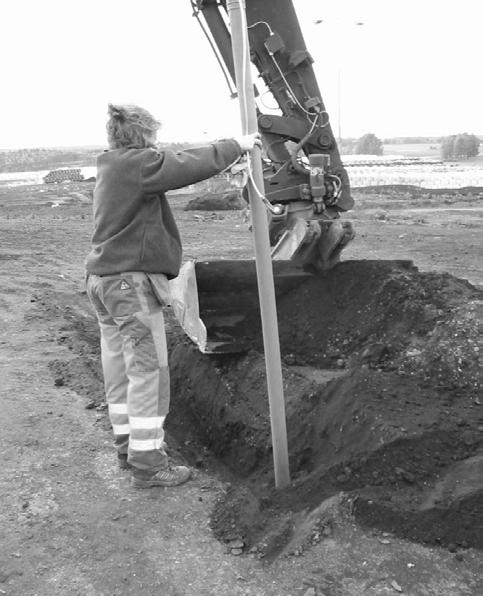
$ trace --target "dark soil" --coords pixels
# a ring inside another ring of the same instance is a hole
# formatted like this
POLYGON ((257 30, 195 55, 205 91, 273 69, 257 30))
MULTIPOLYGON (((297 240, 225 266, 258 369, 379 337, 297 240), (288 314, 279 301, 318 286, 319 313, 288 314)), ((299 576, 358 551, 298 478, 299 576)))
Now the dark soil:
MULTIPOLYGON (((477 425, 478 356, 476 306, 480 293, 469 283, 446 274, 420 273, 410 262, 354 261, 340 264, 332 273, 310 279, 282 297, 277 307, 284 368, 285 395, 292 485, 287 490, 273 491, 271 438, 261 334, 254 315, 245 335, 252 342, 252 350, 244 356, 205 356, 173 330, 171 363, 173 390, 177 398, 173 405, 172 430, 184 435, 191 433, 234 473, 236 487, 219 502, 213 517, 213 530, 222 539, 229 540, 237 533, 248 545, 263 544, 268 533, 273 539, 265 548, 266 555, 276 554, 289 540, 292 513, 302 510, 310 511, 331 495, 344 490, 353 500, 353 512, 359 521, 415 540, 446 545, 458 542, 481 548, 483 544, 482 512, 481 439, 477 425), (480 470, 479 482, 471 483, 464 492, 425 506, 437 484, 453 473, 454 464, 472 459, 478 463, 467 470, 480 470), (272 536, 282 513, 283 523, 272 536)), ((197 454, 198 465, 203 465, 203 457, 197 454)))
MULTIPOLYGON (((329 273, 309 279, 279 299, 278 310, 292 484, 285 490, 274 490, 270 421, 260 326, 253 312, 246 335, 252 348, 243 355, 202 355, 185 335, 167 310, 173 402, 167 430, 184 443, 183 452, 193 466, 218 472, 231 483, 212 513, 212 528, 217 538, 228 543, 236 539, 269 559, 281 552, 290 540, 296 515, 307 515, 333 494, 345 493, 347 507, 361 524, 430 544, 483 547, 482 509, 483 497, 481 434, 478 428, 478 357, 476 309, 481 293, 469 283, 446 274, 421 273, 408 261, 347 261, 329 273), (441 492, 441 486, 450 486, 455 474, 461 476, 459 485, 441 492)), ((76 384, 76 391, 89 395, 91 408, 102 406, 102 379, 98 363, 97 327, 85 304, 64 308, 65 327, 58 338, 77 354, 70 362, 52 362, 55 384, 76 384), (86 317, 79 317, 79 310, 86 309, 86 317)), ((47 318, 55 301, 45 294, 38 304, 47 318)))
POLYGON ((246 209, 247 204, 242 197, 240 191, 237 190, 225 191, 226 192, 201 194, 189 201, 184 210, 187 211, 215 211, 238 210, 246 209))
MULTIPOLYGON (((466 277, 477 286, 482 280, 478 215, 482 210, 475 198, 452 196, 450 209, 446 197, 420 200, 403 194, 358 196, 352 218, 358 236, 344 251, 344 263, 325 278, 309 278, 278 300, 292 485, 275 492, 265 377, 259 330, 253 318, 246 354, 203 356, 183 334, 167 309, 173 389, 167 436, 171 458, 194 466, 193 481, 172 490, 135 491, 129 487, 129 473, 118 470, 104 400, 97 325, 84 290, 84 262, 92 232, 91 209, 92 183, 4 188, 0 188, 0 303, 4 333, 0 339, 2 428, 2 472, 0 480, 0 592, 29 596, 61 596, 65 594, 303 596, 314 593, 341 596, 379 595, 396 592, 437 596, 481 595, 481 553, 470 546, 481 546, 481 457, 477 432, 476 359, 476 289, 459 278, 466 277), (414 259, 419 271, 402 259, 414 259)), ((171 202, 182 233, 186 258, 220 260, 253 258, 251 239, 244 215, 233 210, 204 215, 183 209, 195 193, 173 195, 171 202)))

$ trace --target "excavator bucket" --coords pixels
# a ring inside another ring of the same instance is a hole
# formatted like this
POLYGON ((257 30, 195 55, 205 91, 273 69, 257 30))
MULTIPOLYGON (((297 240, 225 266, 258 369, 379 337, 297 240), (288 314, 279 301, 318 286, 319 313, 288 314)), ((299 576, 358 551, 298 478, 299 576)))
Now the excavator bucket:
MULTIPOLYGON (((185 332, 198 347, 202 353, 238 353, 247 351, 254 328, 260 329, 260 314, 256 264, 254 260, 224 260, 222 261, 189 261, 183 265, 178 277, 170 282, 172 305, 174 313, 185 332)), ((310 278, 311 274, 296 266, 290 261, 275 261, 273 265, 274 280, 276 299, 310 278)))

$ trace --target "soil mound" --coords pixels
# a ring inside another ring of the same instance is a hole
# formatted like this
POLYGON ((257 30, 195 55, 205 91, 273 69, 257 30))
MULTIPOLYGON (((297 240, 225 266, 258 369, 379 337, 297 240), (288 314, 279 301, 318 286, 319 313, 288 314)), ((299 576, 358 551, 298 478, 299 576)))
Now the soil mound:
MULTIPOLYGON (((470 283, 445 274, 420 273, 410 262, 353 261, 343 263, 323 276, 314 277, 281 298, 277 306, 284 368, 284 384, 292 484, 287 490, 273 492, 271 438, 260 323, 255 314, 246 329, 252 350, 244 356, 206 356, 173 332, 171 362, 174 395, 171 431, 195 436, 230 469, 244 489, 228 491, 213 514, 213 530, 222 539, 233 540, 234 531, 247 545, 264 543, 267 551, 277 552, 288 542, 295 513, 317 508, 323 500, 343 490, 350 496, 351 510, 362 523, 376 526, 415 540, 449 545, 458 542, 483 547, 481 516, 483 477, 465 484, 461 493, 455 490, 454 476, 466 478, 482 468, 479 454, 481 439, 477 425, 478 377, 477 308, 481 295, 470 283)), ((197 465, 204 465, 198 451, 197 465)))
MULTIPOLYGON (((483 547, 483 464, 481 430, 478 426, 478 321, 481 311, 481 292, 465 281, 446 274, 421 273, 408 261, 354 261, 342 263, 326 275, 310 278, 280 298, 278 304, 290 462, 292 483, 286 490, 274 491, 270 422, 260 322, 254 313, 246 328, 250 349, 245 355, 204 355, 191 343, 167 310, 173 400, 166 428, 191 464, 220 474, 231 484, 216 503, 211 520, 213 532, 221 540, 266 557, 290 553, 302 530, 309 541, 327 536, 338 515, 352 515, 362 524, 417 541, 452 547, 483 547), (337 512, 330 518, 318 514, 337 499, 337 512)), ((51 363, 56 385, 70 385, 89 396, 88 408, 104 409, 97 326, 83 295, 64 301, 59 339, 72 350, 72 360, 51 363)), ((53 294, 34 297, 33 316, 58 317, 61 312, 53 294)))
POLYGON ((189 211, 195 210, 204 211, 240 210, 247 208, 247 204, 242 198, 239 190, 232 191, 216 194, 211 193, 197 197, 189 201, 184 210, 189 211))

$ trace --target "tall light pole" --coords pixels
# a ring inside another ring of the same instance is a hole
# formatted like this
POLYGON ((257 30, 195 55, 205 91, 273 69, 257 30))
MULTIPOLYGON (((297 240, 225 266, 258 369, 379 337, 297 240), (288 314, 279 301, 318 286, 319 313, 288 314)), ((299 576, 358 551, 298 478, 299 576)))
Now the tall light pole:
MULTIPOLYGON (((338 130, 338 140, 339 148, 341 147, 342 135, 341 119, 342 101, 342 69, 340 63, 337 72, 337 108, 338 130)), ((322 19, 318 19, 314 21, 314 25, 319 25, 323 23, 328 24, 329 28, 331 25, 330 21, 325 21, 322 19)), ((350 24, 355 27, 360 27, 364 26, 364 21, 356 21, 350 24)))
POLYGON ((341 146, 341 89, 341 70, 339 66, 338 70, 337 85, 337 91, 338 113, 338 140, 339 150, 341 146))

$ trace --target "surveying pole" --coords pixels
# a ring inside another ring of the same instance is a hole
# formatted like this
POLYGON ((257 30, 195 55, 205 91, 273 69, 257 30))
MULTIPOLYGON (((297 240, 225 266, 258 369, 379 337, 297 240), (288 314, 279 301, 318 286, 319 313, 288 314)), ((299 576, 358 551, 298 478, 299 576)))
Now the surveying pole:
MULTIPOLYGON (((290 481, 284 397, 277 315, 273 274, 266 208, 261 196, 264 191, 264 182, 260 147, 255 146, 249 158, 250 173, 248 184, 248 193, 251 212, 259 296, 265 357, 272 439, 275 479, 275 488, 284 488, 290 481)), ((245 6, 245 0, 227 0, 226 4, 230 23, 235 74, 241 117, 243 135, 258 132, 255 98, 251 74, 251 66, 245 6)))

